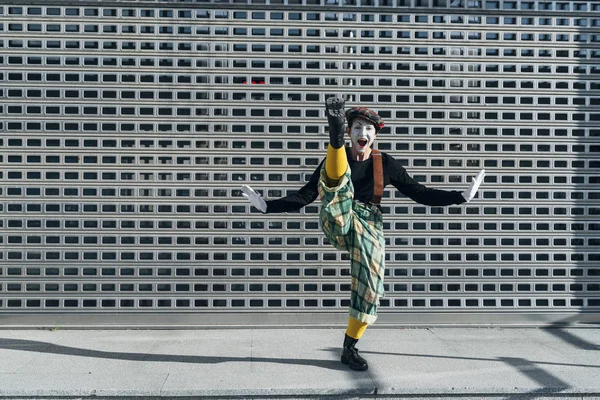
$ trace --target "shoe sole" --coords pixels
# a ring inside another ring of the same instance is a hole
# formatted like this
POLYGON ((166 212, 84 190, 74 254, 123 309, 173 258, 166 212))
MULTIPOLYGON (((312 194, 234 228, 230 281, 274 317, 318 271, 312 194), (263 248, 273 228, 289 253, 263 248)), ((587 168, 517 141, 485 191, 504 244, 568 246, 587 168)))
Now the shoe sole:
POLYGON ((366 365, 363 367, 353 367, 342 355, 341 361, 343 364, 348 365, 349 365, 350 369, 357 371, 365 371, 368 369, 368 365, 366 365))
POLYGON ((344 108, 345 104, 344 100, 341 99, 336 97, 331 97, 326 100, 326 109, 329 115, 333 116, 334 117, 343 117, 344 115, 344 108))

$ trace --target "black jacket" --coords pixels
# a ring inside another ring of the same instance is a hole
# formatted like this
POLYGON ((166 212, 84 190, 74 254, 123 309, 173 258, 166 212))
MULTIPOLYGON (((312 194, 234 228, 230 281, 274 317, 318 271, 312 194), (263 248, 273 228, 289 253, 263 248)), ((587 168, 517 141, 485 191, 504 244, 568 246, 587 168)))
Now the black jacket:
MULTIPOLYGON (((444 206, 465 203, 460 191, 450 191, 428 188, 413 179, 399 162, 391 156, 382 152, 382 158, 384 178, 384 188, 390 184, 403 194, 418 203, 430 206, 444 206)), ((266 201, 267 207, 266 213, 278 213, 296 211, 316 200, 318 196, 318 186, 323 160, 313 173, 308 183, 296 192, 282 198, 266 201)), ((350 159, 350 152, 348 152, 348 161, 351 171, 351 178, 355 191, 354 195, 355 199, 368 204, 371 200, 374 186, 372 157, 364 161, 357 161, 350 159)))

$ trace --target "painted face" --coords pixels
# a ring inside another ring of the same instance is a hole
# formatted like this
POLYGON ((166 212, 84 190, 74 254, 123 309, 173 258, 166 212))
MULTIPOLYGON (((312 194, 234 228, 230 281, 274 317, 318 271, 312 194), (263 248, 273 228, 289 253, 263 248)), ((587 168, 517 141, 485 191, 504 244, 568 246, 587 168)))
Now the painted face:
POLYGON ((353 145, 358 152, 362 153, 366 151, 373 143, 375 139, 376 133, 375 125, 369 121, 361 118, 356 118, 353 122, 350 130, 350 134, 353 145))

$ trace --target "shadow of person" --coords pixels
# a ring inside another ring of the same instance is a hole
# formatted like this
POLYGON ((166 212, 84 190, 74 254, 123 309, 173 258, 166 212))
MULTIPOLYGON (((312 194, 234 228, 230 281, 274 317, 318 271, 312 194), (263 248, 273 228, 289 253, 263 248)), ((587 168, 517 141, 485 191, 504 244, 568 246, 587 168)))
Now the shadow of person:
POLYGON ((302 359, 259 357, 239 357, 188 355, 180 355, 114 352, 86 349, 71 347, 50 343, 37 341, 7 338, 0 338, 0 349, 5 349, 62 355, 120 360, 133 361, 160 362, 203 364, 212 364, 232 362, 272 363, 276 364, 308 366, 333 370, 347 371, 349 369, 338 360, 302 359))

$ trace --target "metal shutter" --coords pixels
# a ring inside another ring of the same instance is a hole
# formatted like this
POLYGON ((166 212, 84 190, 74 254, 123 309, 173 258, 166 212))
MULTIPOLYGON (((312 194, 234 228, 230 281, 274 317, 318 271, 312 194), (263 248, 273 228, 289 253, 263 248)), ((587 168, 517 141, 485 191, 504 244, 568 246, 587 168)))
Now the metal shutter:
POLYGON ((600 6, 593 1, 317 0, 249 1, 242 2, 43 2, 19 2, 0 6, 0 132, 0 313, 4 324, 157 325, 322 325, 344 323, 349 300, 349 258, 327 244, 318 224, 318 201, 298 213, 264 216, 242 199, 239 187, 246 183, 273 199, 299 189, 324 156, 327 139, 323 103, 326 95, 344 93, 349 104, 376 108, 387 124, 378 137, 378 148, 401 160, 412 176, 431 187, 463 190, 482 167, 488 172, 477 199, 465 205, 445 208, 420 206, 388 187, 383 200, 387 243, 386 292, 378 324, 558 323, 597 320, 600 309, 600 185, 600 33, 600 6))

